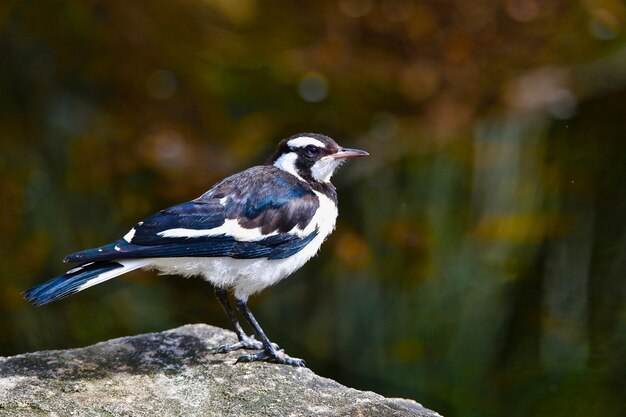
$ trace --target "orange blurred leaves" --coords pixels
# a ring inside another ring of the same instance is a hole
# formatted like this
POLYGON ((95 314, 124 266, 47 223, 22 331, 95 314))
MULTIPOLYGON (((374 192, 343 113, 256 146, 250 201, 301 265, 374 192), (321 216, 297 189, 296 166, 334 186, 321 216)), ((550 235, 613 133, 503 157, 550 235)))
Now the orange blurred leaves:
POLYGON ((363 238, 363 237, 351 231, 342 231, 339 235, 335 242, 335 254, 342 263, 345 266, 352 269, 361 269, 367 266, 371 261, 371 250, 367 242, 363 238))

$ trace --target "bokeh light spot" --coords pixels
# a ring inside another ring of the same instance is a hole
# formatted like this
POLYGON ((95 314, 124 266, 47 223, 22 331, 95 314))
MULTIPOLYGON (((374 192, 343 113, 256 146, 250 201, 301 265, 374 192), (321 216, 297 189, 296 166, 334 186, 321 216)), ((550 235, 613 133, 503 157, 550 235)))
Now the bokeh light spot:
POLYGON ((156 132, 146 138, 143 148, 149 160, 154 164, 163 168, 170 169, 178 169, 182 167, 186 160, 186 147, 184 139, 180 133, 171 129, 165 129, 156 132))
POLYGON ((505 4, 505 9, 508 16, 512 19, 521 22, 527 22, 531 21, 535 19, 539 16, 541 10, 539 5, 536 0, 507 0, 505 4))
POLYGON ((342 13, 349 17, 356 18, 361 17, 367 14, 371 9, 373 4, 373 0, 341 0, 339 3, 339 8, 342 13))
POLYGON ((414 6, 413 2, 402 1, 396 0, 386 0, 381 5, 383 12, 389 21, 396 22, 403 22, 408 20, 413 15, 414 11, 414 6))
POLYGON ((417 63, 405 68, 401 74, 399 81, 399 86, 404 95, 415 101, 421 101, 433 95, 439 86, 440 82, 440 75, 436 70, 434 66, 423 63, 417 63))
POLYGON ((342 233, 341 233, 336 245, 335 250, 336 255, 346 267, 353 269, 359 269, 363 268, 369 264, 371 260, 371 252, 370 248, 363 238, 355 233, 347 231, 342 233))
POLYGON ((311 72, 304 75, 300 80, 298 84, 298 95, 304 100, 308 102, 319 102, 325 99, 328 93, 328 87, 326 78, 322 74, 315 72, 311 72))

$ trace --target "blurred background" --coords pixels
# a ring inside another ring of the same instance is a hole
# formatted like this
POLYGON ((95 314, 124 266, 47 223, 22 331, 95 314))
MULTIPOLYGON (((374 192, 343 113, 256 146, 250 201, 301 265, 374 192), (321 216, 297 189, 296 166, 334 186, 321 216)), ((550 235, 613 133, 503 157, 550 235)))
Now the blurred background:
POLYGON ((334 177, 340 198, 339 225, 318 256, 288 280, 252 299, 251 306, 270 337, 318 373, 353 387, 416 400, 448 416, 625 416, 626 371, 626 5, 620 0, 418 0, 360 0, 281 2, 202 0, 116 2, 107 0, 26 2, 4 0, 0 10, 0 355, 81 346, 112 338, 200 322, 230 328, 207 282, 136 272, 40 309, 24 303, 19 292, 65 271, 62 256, 81 249, 102 245, 120 237, 137 221, 165 207, 195 198, 224 176, 265 161, 279 139, 301 131, 329 134, 343 145, 369 150, 371 157, 353 161, 334 177))

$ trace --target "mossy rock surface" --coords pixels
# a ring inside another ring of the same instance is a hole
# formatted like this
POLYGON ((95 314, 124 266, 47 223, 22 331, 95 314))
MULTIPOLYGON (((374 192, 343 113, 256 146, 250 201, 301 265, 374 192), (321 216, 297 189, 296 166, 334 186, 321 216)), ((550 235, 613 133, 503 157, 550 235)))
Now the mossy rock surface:
POLYGON ((0 359, 0 416, 249 416, 410 416, 433 417, 439 415, 411 400, 386 398, 372 392, 364 392, 346 387, 332 380, 318 376, 309 369, 263 363, 235 364, 238 353, 214 354, 216 346, 236 340, 233 332, 202 324, 188 325, 168 331, 115 339, 78 349, 36 352, 0 359))

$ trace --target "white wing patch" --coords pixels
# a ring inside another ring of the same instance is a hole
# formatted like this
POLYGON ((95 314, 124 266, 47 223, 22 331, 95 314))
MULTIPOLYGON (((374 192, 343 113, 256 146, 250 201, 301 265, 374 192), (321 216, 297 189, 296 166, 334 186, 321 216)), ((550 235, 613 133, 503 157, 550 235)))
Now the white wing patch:
POLYGON ((316 146, 317 147, 324 148, 327 146, 322 142, 313 138, 305 136, 302 136, 295 138, 288 141, 287 144, 289 147, 294 148, 292 147, 301 148, 310 145, 316 146))
POLYGON ((287 258, 268 261, 267 258, 253 259, 234 259, 226 257, 206 258, 151 258, 148 267, 152 266, 163 273, 174 274, 180 274, 186 276, 201 275, 208 281, 223 288, 232 288, 239 299, 246 300, 249 295, 256 293, 288 276, 299 268, 317 253, 322 243, 334 229, 337 216, 337 207, 330 199, 320 193, 316 192, 320 202, 320 206, 311 221, 304 230, 298 233, 306 235, 317 228, 318 233, 310 243, 297 253, 287 258))
POLYGON ((265 235, 261 233, 261 228, 256 228, 248 229, 241 226, 236 219, 227 219, 224 224, 218 227, 210 229, 199 229, 177 228, 165 230, 157 234, 160 236, 166 238, 182 238, 205 237, 226 235, 227 236, 231 236, 238 241, 255 241, 260 240, 269 236, 276 235, 277 231, 265 235))
POLYGON ((140 221, 135 227, 130 230, 127 234, 123 236, 123 240, 124 240, 129 243, 131 243, 132 239, 133 239, 136 232, 136 227, 140 227, 143 223, 143 221, 140 221))
POLYGON ((133 228, 125 235, 124 234, 123 240, 124 240, 130 244, 135 234, 136 230, 137 229, 133 228))
MULTIPOLYGON (((258 241, 271 236, 277 235, 280 232, 276 231, 267 234, 263 234, 260 227, 254 228, 245 228, 240 225, 237 219, 227 219, 221 226, 210 229, 201 229, 175 228, 162 231, 157 234, 164 238, 189 238, 219 236, 223 235, 233 237, 236 241, 245 242, 258 241)), ((292 228, 288 233, 302 238, 307 236, 318 228, 318 233, 328 235, 334 227, 337 211, 336 206, 325 196, 315 190, 320 205, 311 220, 303 230, 297 225, 292 228)))

